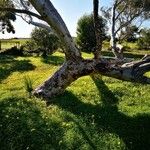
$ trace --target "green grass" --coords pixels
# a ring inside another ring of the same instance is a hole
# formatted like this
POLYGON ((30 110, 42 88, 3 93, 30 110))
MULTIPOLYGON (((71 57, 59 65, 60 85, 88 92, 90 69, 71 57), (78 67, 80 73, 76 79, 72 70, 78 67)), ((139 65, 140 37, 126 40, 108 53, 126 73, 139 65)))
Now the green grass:
MULTIPOLYGON (((33 88, 35 88, 56 71, 63 62, 64 58, 62 53, 56 53, 45 60, 39 57, 22 57, 0 56, 0 150, 24 150, 28 149, 35 150, 48 150, 55 149, 70 150, 74 149, 85 150, 113 150, 111 149, 118 150, 130 149, 137 150, 148 150, 150 146, 150 86, 148 85, 135 84, 106 77, 96 76, 93 77, 87 76, 80 78, 67 88, 66 92, 61 96, 54 98, 52 104, 47 104, 43 101, 33 97, 29 98, 26 89, 24 81, 25 77, 29 77, 31 79, 33 88)), ((87 58, 92 57, 92 55, 83 53, 83 56, 87 58)))
POLYGON ((25 44, 26 41, 30 39, 0 39, 1 43, 1 48, 2 50, 7 49, 13 47, 17 45, 18 46, 25 44))

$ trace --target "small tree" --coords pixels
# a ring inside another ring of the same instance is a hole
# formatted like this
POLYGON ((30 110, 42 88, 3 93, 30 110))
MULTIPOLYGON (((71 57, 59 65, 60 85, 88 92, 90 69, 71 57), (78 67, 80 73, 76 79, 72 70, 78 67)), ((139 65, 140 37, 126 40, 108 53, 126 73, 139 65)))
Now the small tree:
POLYGON ((45 56, 49 54, 51 54, 60 47, 60 41, 59 39, 54 33, 50 32, 46 29, 42 28, 36 28, 38 27, 34 28, 31 34, 31 41, 28 41, 26 44, 27 47, 31 50, 31 49, 37 51, 35 50, 42 52, 43 54, 43 56, 45 56))
MULTIPOLYGON (((93 50, 96 46, 96 41, 95 30, 93 18, 93 15, 85 15, 83 16, 82 16, 79 20, 77 24, 77 35, 76 42, 79 47, 82 51, 88 52, 92 52, 90 51, 93 50)), ((99 26, 103 32, 102 34, 104 39, 105 35, 106 20, 105 20, 101 17, 99 17, 99 22, 98 20, 99 26)))

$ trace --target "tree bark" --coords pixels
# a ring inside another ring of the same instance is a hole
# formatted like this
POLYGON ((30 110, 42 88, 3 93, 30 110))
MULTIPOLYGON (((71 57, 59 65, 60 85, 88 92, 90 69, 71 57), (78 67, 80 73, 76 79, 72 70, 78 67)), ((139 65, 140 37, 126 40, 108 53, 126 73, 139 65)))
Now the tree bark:
POLYGON ((150 58, 149 56, 139 61, 134 61, 129 63, 125 63, 124 65, 124 62, 117 64, 115 59, 110 59, 102 58, 99 61, 95 59, 89 60, 83 60, 79 62, 69 61, 65 62, 59 70, 43 84, 33 91, 33 93, 36 97, 40 97, 48 101, 49 101, 54 97, 60 94, 62 94, 69 85, 80 77, 92 74, 98 74, 96 73, 106 76, 111 77, 125 81, 136 82, 144 84, 150 84, 150 79, 144 75, 149 69, 150 71, 150 58))
MULTIPOLYGON (((142 60, 126 63, 122 60, 118 62, 116 59, 106 58, 100 58, 99 47, 100 45, 97 44, 96 54, 94 59, 88 60, 83 59, 80 52, 76 46, 64 22, 59 14, 52 4, 50 0, 29 0, 33 6, 37 11, 40 15, 34 13, 26 10, 13 10, 19 13, 24 13, 41 19, 48 23, 49 26, 53 29, 64 44, 64 50, 66 59, 64 63, 57 72, 53 73, 55 74, 47 80, 40 86, 33 91, 33 94, 38 97, 45 99, 49 102, 51 98, 63 93, 66 88, 73 82, 77 79, 83 76, 98 73, 110 77, 126 81, 135 82, 146 84, 150 84, 150 78, 146 77, 145 74, 146 72, 150 71, 150 56, 145 56, 142 60)), ((116 0, 114 5, 112 9, 112 23, 111 32, 112 30, 111 38, 111 42, 114 54, 115 54, 116 58, 121 58, 121 56, 118 52, 116 48, 116 42, 115 35, 116 37, 115 26, 115 16, 116 6, 123 1, 116 0)), ((98 0, 95 0, 95 21, 97 20, 98 12, 98 0)), ((97 24, 95 24, 96 30, 97 41, 99 42, 99 36, 97 24)))
POLYGON ((113 5, 112 7, 111 18, 111 37, 110 42, 111 48, 113 53, 117 59, 123 59, 123 53, 118 51, 116 44, 117 44, 116 41, 116 34, 115 30, 116 22, 116 14, 117 0, 116 0, 113 5))
POLYGON ((75 61, 81 60, 81 54, 77 47, 76 46, 65 24, 63 20, 53 5, 49 0, 29 0, 34 7, 39 13, 43 19, 43 20, 47 22, 56 33, 61 40, 64 45, 65 49, 64 50, 66 56, 66 60, 70 60, 71 59, 75 61))
POLYGON ((102 40, 102 35, 103 31, 102 33, 101 28, 99 22, 99 17, 98 13, 99 7, 99 0, 93 0, 93 16, 94 24, 95 32, 96 42, 96 46, 94 52, 94 58, 96 59, 100 59, 101 55, 102 43, 103 38, 102 40))

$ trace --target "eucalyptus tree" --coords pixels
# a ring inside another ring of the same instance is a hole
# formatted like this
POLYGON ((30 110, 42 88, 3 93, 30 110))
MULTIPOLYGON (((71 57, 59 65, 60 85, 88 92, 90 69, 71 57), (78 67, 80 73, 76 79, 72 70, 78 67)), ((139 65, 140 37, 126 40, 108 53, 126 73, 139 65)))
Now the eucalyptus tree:
POLYGON ((150 78, 143 75, 150 70, 150 57, 146 56, 142 59, 138 61, 127 62, 123 61, 118 62, 117 58, 108 58, 102 57, 101 50, 102 39, 101 38, 101 32, 98 31, 97 19, 98 15, 98 0, 93 0, 94 8, 94 14, 95 30, 97 38, 97 42, 94 54, 94 58, 90 59, 84 59, 82 56, 80 51, 75 44, 63 20, 50 0, 13 0, 13 3, 17 2, 15 8, 1 7, 0 11, 7 11, 13 13, 19 14, 20 13, 25 15, 23 19, 27 22, 32 24, 46 28, 48 30, 53 30, 57 35, 60 39, 64 45, 65 60, 62 66, 48 79, 41 85, 34 90, 33 93, 35 96, 40 97, 48 101, 53 97, 57 95, 62 94, 69 85, 74 81, 83 76, 92 74, 97 73, 122 80, 133 82, 137 82, 145 84, 150 84, 150 78), (45 22, 46 24, 35 22, 34 19, 35 17, 45 22), (38 13, 32 12, 32 6, 38 13))
POLYGON ((110 35, 111 39, 110 41, 110 45, 115 56, 120 59, 123 59, 123 51, 118 50, 116 44, 116 39, 118 38, 122 40, 128 36, 129 32, 126 32, 129 28, 135 24, 137 27, 141 27, 140 26, 145 20, 150 19, 150 1, 148 0, 113 0, 113 3, 111 7, 107 8, 103 8, 101 9, 105 17, 109 20, 111 28, 110 35))

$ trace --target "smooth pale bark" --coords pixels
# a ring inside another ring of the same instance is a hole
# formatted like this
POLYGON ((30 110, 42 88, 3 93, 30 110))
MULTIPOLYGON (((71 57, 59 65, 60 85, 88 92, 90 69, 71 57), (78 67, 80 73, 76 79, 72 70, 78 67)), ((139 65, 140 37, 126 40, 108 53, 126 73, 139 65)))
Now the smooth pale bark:
MULTIPOLYGON (((65 47, 65 52, 66 60, 60 69, 51 77, 40 86, 36 89, 33 92, 34 95, 45 99, 48 101, 52 98, 58 95, 63 93, 66 88, 73 82, 77 79, 83 76, 88 75, 95 73, 99 73, 103 75, 123 80, 127 81, 143 83, 150 83, 150 80, 144 76, 143 76, 146 71, 150 70, 150 62, 149 58, 144 58, 144 59, 137 62, 125 63, 127 64, 122 65, 124 61, 119 61, 119 62, 113 59, 106 59, 102 58, 100 59, 84 60, 81 56, 80 52, 79 51, 76 47, 65 24, 60 16, 50 1, 48 0, 42 1, 44 0, 30 0, 31 3, 41 16, 51 27, 57 34, 64 43, 65 47)), ((113 26, 112 29, 114 28, 113 26)))
MULTIPOLYGON (((66 88, 73 82, 79 78, 86 75, 89 75, 97 73, 110 77, 126 81, 135 82, 146 84, 150 84, 150 79, 143 75, 147 72, 150 71, 150 57, 148 56, 144 57, 142 60, 125 63, 125 60, 120 60, 109 58, 102 58, 98 59, 100 55, 98 53, 95 59, 87 60, 83 59, 70 34, 64 22, 60 16, 57 11, 49 0, 29 0, 33 6, 38 12, 39 14, 38 16, 41 18, 56 32, 58 36, 64 44, 65 48, 64 49, 66 59, 64 63, 60 68, 59 70, 54 73, 54 75, 48 79, 40 86, 33 91, 33 95, 40 97, 48 101, 49 101, 54 97, 58 95, 63 93, 66 88)), ((115 34, 112 34, 113 40, 112 39, 112 44, 114 47, 116 43, 114 39, 115 34)), ((115 28, 113 25, 112 28, 113 33, 115 32, 115 28)), ((29 15, 33 15, 31 11, 29 15)), ((117 59, 118 57, 118 52, 116 55, 117 59)), ((23 12, 19 10, 21 14, 23 12)), ((112 18, 113 21, 116 18, 112 18)), ((114 12, 113 11, 115 17, 115 10, 114 12)), ((97 7, 95 10, 97 11, 97 7)), ((29 12, 24 11, 27 13, 29 12)))
POLYGON ((81 60, 81 54, 80 52, 73 41, 73 40, 64 22, 61 17, 57 11, 54 7, 52 3, 48 0, 29 0, 35 9, 36 9, 43 19, 43 20, 47 22, 56 33, 61 40, 64 45, 65 49, 64 50, 66 56, 66 60, 70 60, 71 59, 75 61, 81 60))
POLYGON ((116 28, 115 30, 116 25, 116 21, 119 16, 116 17, 116 9, 119 4, 117 0, 116 0, 113 5, 112 7, 111 14, 111 31, 110 38, 111 36, 110 42, 111 48, 113 53, 117 59, 123 59, 123 51, 117 47, 116 36, 116 28))

